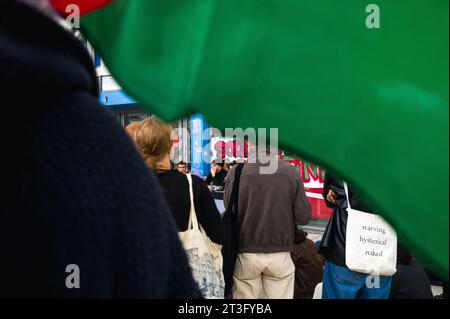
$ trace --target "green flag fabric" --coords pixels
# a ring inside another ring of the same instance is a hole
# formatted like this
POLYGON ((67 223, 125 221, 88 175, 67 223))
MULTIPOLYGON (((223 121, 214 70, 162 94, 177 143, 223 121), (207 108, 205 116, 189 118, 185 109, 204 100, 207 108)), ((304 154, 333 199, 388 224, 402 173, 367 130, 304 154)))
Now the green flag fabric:
POLYGON ((99 53, 120 85, 147 110, 168 121, 196 112, 202 113, 211 125, 220 129, 229 127, 278 128, 280 146, 332 170, 359 190, 368 203, 388 220, 396 230, 400 241, 431 269, 448 278, 449 242, 449 155, 448 0, 377 0, 375 9, 369 1, 353 0, 116 0, 105 7, 82 18, 82 30, 99 53))

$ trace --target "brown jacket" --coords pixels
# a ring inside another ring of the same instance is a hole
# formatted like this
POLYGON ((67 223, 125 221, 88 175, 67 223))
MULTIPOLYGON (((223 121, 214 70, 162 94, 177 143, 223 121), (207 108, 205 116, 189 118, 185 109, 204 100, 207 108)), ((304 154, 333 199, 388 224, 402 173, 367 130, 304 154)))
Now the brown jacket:
MULTIPOLYGON (((299 174, 293 166, 285 162, 278 160, 278 167, 275 174, 260 174, 260 163, 249 163, 244 165, 240 181, 238 208, 238 215, 241 226, 240 235, 240 253, 264 253, 287 252, 292 251, 294 240, 294 225, 298 224, 303 225, 309 222, 311 211, 310 205, 306 198, 303 183, 299 174)), ((225 183, 224 203, 226 208, 230 197, 234 179, 235 169, 231 169, 225 183)))
POLYGON ((302 241, 295 244, 294 246, 294 250, 291 254, 291 256, 295 266, 295 276, 294 299, 313 299, 314 290, 318 283, 322 282, 323 274, 323 264, 318 255, 317 248, 314 242, 307 238, 302 241))

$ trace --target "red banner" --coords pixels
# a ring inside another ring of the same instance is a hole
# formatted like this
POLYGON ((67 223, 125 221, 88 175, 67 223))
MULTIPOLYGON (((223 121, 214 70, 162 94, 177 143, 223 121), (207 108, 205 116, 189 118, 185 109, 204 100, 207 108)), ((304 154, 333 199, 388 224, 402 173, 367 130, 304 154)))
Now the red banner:
POLYGON ((68 6, 73 5, 77 5, 80 10, 80 15, 84 15, 92 12, 106 5, 113 0, 50 0, 52 5, 61 15, 66 16, 71 13, 68 6))
POLYGON ((280 159, 285 160, 296 168, 300 175, 304 184, 307 198, 310 203, 312 207, 312 218, 330 218, 332 210, 326 206, 325 201, 322 196, 324 180, 325 176, 325 170, 318 166, 311 163, 296 159, 292 159, 291 157, 280 156, 280 159))

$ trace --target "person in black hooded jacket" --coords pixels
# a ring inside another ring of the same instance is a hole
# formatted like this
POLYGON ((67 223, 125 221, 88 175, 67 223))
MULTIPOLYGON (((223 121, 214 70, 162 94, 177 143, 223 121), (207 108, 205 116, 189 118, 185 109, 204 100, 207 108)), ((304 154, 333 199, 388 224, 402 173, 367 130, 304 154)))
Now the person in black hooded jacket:
MULTIPOLYGON (((345 266, 345 238, 347 219, 347 214, 345 210, 347 206, 345 193, 343 183, 335 178, 327 172, 325 178, 322 197, 325 199, 326 206, 333 209, 333 213, 323 235, 319 249, 326 258, 329 261, 341 266, 345 266)), ((359 196, 350 189, 349 190, 349 196, 351 203, 351 207, 359 211, 369 212, 369 208, 362 202, 359 196)))
MULTIPOLYGON (((346 265, 345 254, 346 241, 347 209, 348 205, 344 188, 343 182, 335 178, 327 171, 324 184, 323 197, 328 207, 333 208, 333 212, 325 230, 319 248, 320 253, 326 258, 323 280, 322 294, 322 299, 388 299, 392 280, 392 277, 384 276, 380 276, 380 283, 379 287, 368 288, 366 284, 367 275, 350 270, 346 265)), ((349 187, 348 194, 350 202, 352 208, 358 210, 370 213, 370 209, 365 205, 358 194, 349 187)))
POLYGON ((47 0, 32 1, 36 8, 46 8, 44 13, 16 0, 0 0, 0 94, 2 111, 1 142, 4 151, 1 157, 2 172, 0 182, 3 187, 1 194, 0 243, 0 298, 200 298, 201 294, 193 279, 172 218, 157 180, 149 171, 133 144, 112 114, 99 106, 97 80, 91 58, 82 43, 52 20, 47 0))

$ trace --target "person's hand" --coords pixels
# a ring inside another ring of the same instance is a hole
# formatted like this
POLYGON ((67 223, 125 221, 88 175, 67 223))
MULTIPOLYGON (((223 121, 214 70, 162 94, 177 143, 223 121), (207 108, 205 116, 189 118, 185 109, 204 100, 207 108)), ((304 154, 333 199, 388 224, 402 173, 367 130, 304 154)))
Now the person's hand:
POLYGON ((326 200, 330 203, 334 205, 336 205, 336 198, 335 200, 336 194, 330 189, 326 197, 326 200))

